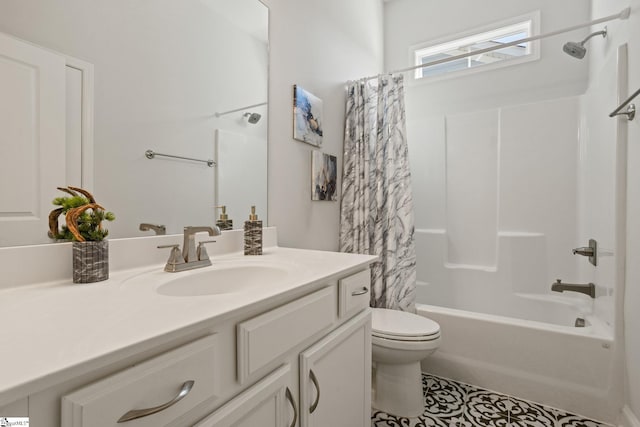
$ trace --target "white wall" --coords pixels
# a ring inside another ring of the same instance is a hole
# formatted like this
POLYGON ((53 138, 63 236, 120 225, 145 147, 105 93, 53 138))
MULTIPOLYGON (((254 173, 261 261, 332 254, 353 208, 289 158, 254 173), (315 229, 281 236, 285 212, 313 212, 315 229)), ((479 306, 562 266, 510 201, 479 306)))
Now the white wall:
MULTIPOLYGON (((567 40, 580 40, 587 30, 550 38, 541 41, 541 56, 540 60, 501 69, 438 82, 433 84, 420 82, 407 89, 407 111, 424 116, 432 113, 471 111, 574 95, 583 93, 586 87, 588 69, 584 63, 574 60, 562 52, 562 44, 567 40)), ((385 4, 385 70, 401 69, 413 65, 408 47, 431 40, 436 40, 538 10, 541 14, 540 31, 544 33, 589 21, 589 2, 582 0, 530 0, 526 1, 492 0, 490 6, 471 0, 451 0, 446 2, 431 0, 395 0, 385 4)), ((412 77, 407 75, 410 87, 412 77)))
MULTIPOLYGON (((626 373, 625 377, 626 391, 625 403, 627 407, 625 423, 629 426, 632 418, 639 426, 640 414, 640 333, 640 311, 637 306, 640 296, 640 265, 637 261, 640 257, 640 120, 637 118, 627 124, 628 136, 627 217, 626 285, 624 292, 624 328, 626 359, 626 373)), ((596 71, 611 58, 615 58, 617 46, 626 42, 629 44, 629 94, 640 87, 640 0, 592 0, 593 17, 604 16, 618 12, 627 6, 631 6, 631 15, 628 21, 617 21, 608 24, 609 33, 605 51, 594 51, 590 59, 592 70, 596 71)), ((616 106, 606 105, 606 114, 616 106)), ((592 76, 597 79, 598 73, 594 72, 592 76)), ((597 85, 598 81, 593 81, 592 85, 597 85)), ((640 101, 636 99, 635 104, 639 105, 640 101)))
POLYGON ((298 84, 324 100, 324 140, 321 151, 338 156, 338 188, 341 189, 342 158, 346 84, 348 80, 376 74, 382 70, 382 0, 327 0, 323 1, 299 0, 264 0, 270 8, 269 143, 269 224, 277 226, 280 244, 286 246, 332 250, 338 250, 339 202, 311 202, 310 167, 312 146, 292 139, 292 85, 298 84))

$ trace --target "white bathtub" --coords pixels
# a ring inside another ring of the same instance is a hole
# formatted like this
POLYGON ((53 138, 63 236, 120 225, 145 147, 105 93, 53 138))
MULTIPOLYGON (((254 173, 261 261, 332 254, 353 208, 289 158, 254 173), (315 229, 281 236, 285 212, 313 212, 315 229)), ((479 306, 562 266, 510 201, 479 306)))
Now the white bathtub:
POLYGON ((440 323, 443 344, 434 354, 423 362, 423 371, 450 378, 611 423, 615 422, 619 408, 615 400, 621 399, 614 384, 614 354, 611 328, 596 317, 585 312, 585 306, 578 300, 575 304, 569 299, 558 298, 552 295, 525 295, 511 294, 507 300, 501 298, 480 313, 476 304, 475 311, 470 311, 423 304, 417 304, 417 313, 440 323), (588 325, 583 328, 573 327, 576 317, 583 317, 588 325), (498 314, 486 314, 492 310, 498 314))

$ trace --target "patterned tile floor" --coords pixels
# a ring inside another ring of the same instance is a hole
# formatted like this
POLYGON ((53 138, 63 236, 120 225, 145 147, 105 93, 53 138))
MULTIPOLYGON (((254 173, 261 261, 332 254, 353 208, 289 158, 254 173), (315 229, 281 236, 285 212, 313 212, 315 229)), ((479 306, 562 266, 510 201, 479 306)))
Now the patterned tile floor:
POLYGON ((422 381, 425 394, 425 411, 420 417, 411 419, 394 416, 374 409, 372 413, 372 427, 536 427, 611 427, 607 424, 601 423, 576 415, 480 388, 427 374, 423 374, 422 381))

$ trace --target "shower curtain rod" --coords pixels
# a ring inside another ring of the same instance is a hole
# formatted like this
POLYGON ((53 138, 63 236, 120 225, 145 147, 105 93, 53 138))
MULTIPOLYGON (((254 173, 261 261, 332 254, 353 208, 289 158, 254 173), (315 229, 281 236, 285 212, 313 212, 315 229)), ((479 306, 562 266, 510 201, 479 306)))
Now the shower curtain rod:
MULTIPOLYGON (((617 14, 611 15, 581 24, 576 25, 544 34, 534 36, 499 45, 470 52, 433 61, 423 64, 396 70, 386 74, 400 73, 441 64, 493 51, 520 44, 524 42, 536 41, 540 39, 557 35, 572 31, 597 24, 610 21, 617 19, 628 19, 631 9, 627 7, 617 14)), ((364 81, 375 79, 384 74, 381 74, 360 79, 364 81)))
POLYGON ((267 105, 267 102, 263 102, 261 103, 255 104, 240 108, 235 109, 220 113, 218 112, 215 113, 215 117, 220 117, 220 116, 236 112, 245 110, 251 108, 267 105))

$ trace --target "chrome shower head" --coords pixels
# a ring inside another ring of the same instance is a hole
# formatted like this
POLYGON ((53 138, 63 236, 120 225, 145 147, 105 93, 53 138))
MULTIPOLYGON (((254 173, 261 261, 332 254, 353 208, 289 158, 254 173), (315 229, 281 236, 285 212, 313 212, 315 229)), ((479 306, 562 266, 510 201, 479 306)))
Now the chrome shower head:
POLYGON ((573 42, 566 42, 563 47, 563 51, 573 57, 579 59, 583 59, 586 54, 586 49, 581 43, 573 42))
POLYGON ((253 113, 247 112, 242 116, 247 117, 248 117, 248 122, 252 124, 255 124, 260 120, 261 116, 261 115, 257 113, 253 113))
POLYGON ((605 29, 601 31, 595 32, 586 37, 583 41, 579 42, 569 42, 565 43, 563 47, 563 51, 573 57, 579 59, 583 59, 586 53, 586 49, 584 45, 589 39, 597 35, 602 35, 604 39, 607 35, 607 30, 605 26, 605 29))

